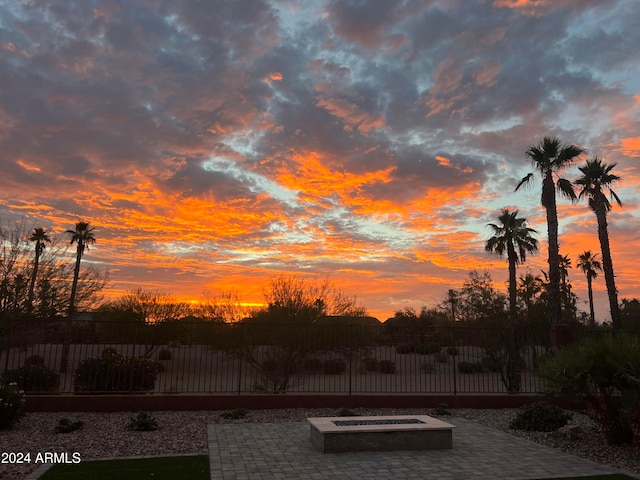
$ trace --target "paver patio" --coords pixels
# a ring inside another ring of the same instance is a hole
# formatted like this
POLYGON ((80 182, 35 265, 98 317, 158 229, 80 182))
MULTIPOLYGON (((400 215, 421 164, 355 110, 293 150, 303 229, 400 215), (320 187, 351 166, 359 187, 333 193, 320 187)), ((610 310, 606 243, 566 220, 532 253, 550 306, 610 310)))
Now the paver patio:
POLYGON ((208 432, 211 478, 216 480, 319 479, 441 479, 452 480, 483 479, 528 479, 618 473, 631 474, 578 457, 459 418, 447 417, 446 421, 456 426, 452 450, 429 451, 357 452, 322 454, 314 448, 310 440, 310 427, 308 423, 275 423, 217 424, 208 426, 208 432))

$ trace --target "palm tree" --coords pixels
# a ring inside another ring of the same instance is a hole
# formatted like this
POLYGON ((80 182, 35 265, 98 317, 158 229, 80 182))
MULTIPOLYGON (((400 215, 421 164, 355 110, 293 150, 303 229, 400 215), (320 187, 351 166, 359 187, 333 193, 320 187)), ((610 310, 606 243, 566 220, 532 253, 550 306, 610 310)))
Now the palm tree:
POLYGON ((34 291, 39 265, 40 257, 45 248, 47 242, 51 242, 50 238, 43 228, 35 228, 29 240, 35 243, 35 254, 33 270, 28 295, 27 313, 31 315, 33 308, 34 291))
POLYGON ((605 164, 597 156, 587 161, 585 165, 579 168, 583 175, 575 182, 582 187, 578 197, 587 197, 589 205, 596 215, 598 226, 598 234, 601 247, 602 263, 609 300, 612 324, 615 332, 620 328, 620 317, 614 273, 609 241, 607 219, 607 213, 611 210, 612 206, 603 190, 607 191, 610 197, 614 199, 618 205, 622 207, 622 202, 611 187, 620 177, 611 173, 616 164, 605 164))
POLYGON ((518 217, 518 210, 512 211, 505 208, 497 219, 501 222, 497 225, 492 223, 488 224, 494 235, 486 241, 485 251, 494 252, 501 256, 506 252, 509 265, 509 290, 511 318, 515 321, 516 311, 516 265, 521 262, 525 262, 527 253, 533 253, 538 250, 537 241, 532 234, 538 233, 533 229, 526 226, 526 219, 518 217))
POLYGON ((582 269, 587 278, 588 286, 588 293, 590 312, 590 318, 591 326, 595 328, 595 319, 593 298, 592 285, 592 280, 598 276, 597 271, 602 271, 602 266, 599 260, 595 259, 599 254, 593 254, 589 251, 586 251, 579 256, 578 267, 582 269))
POLYGON ((89 245, 94 244, 96 240, 93 232, 94 228, 90 227, 88 222, 78 222, 75 226, 75 230, 68 230, 65 232, 71 236, 70 244, 77 243, 76 254, 76 260, 70 300, 69 305, 69 315, 72 315, 75 311, 75 300, 81 260, 85 250, 89 245))
MULTIPOLYGON (((552 324, 559 323, 562 316, 560 289, 559 250, 558 233, 558 221, 556 199, 556 188, 565 196, 575 201, 577 197, 569 180, 559 177, 559 173, 569 166, 580 156, 584 153, 583 149, 574 145, 562 145, 558 139, 545 137, 538 145, 532 146, 525 153, 535 168, 542 176, 542 187, 541 204, 545 208, 548 230, 549 250, 548 254, 549 272, 549 316, 552 324)), ((522 186, 530 183, 534 175, 533 171, 523 178, 516 186, 516 191, 522 186)))
POLYGON ((93 228, 86 222, 78 222, 75 226, 75 230, 68 230, 65 232, 71 236, 70 244, 77 243, 76 254, 76 260, 67 320, 66 319, 61 360, 60 372, 66 373, 68 365, 68 361, 71 342, 71 318, 75 310, 75 300, 79 275, 81 260, 85 250, 90 245, 95 243, 95 237, 93 233, 93 228))

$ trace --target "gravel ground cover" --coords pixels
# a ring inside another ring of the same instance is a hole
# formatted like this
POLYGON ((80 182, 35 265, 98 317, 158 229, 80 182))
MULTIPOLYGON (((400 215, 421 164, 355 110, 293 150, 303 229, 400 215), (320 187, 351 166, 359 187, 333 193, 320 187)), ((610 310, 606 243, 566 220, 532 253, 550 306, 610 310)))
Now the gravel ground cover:
MULTIPOLYGON (((82 412, 52 413, 28 413, 13 430, 0 432, 0 452, 31 453, 31 463, 19 464, 0 463, 0 479, 20 480, 39 467, 35 462, 37 455, 48 452, 67 453, 70 459, 77 452, 82 460, 133 456, 179 454, 207 454, 206 425, 214 423, 286 422, 302 422, 308 417, 337 416, 337 409, 286 409, 276 410, 249 411, 243 419, 222 419, 220 411, 170 412, 153 412, 159 427, 157 431, 145 432, 127 431, 127 427, 132 413, 90 413, 82 412), (62 417, 85 422, 80 430, 64 434, 56 434, 54 429, 62 417)), ((511 409, 494 410, 462 409, 450 409, 451 416, 459 417, 586 458, 608 465, 640 474, 640 450, 632 447, 611 447, 606 444, 590 419, 584 415, 575 413, 571 423, 579 425, 585 432, 580 439, 574 441, 558 438, 553 434, 518 431, 509 429, 509 424, 518 411, 511 409)), ((431 414, 433 410, 417 409, 352 409, 357 415, 406 415, 431 414)))

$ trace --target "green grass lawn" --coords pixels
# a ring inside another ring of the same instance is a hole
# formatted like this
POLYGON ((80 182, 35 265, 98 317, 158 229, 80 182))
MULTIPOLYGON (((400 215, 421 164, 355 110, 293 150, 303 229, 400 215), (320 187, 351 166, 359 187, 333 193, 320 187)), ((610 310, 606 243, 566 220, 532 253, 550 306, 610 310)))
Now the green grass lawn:
POLYGON ((46 472, 39 480, 145 480, 149 479, 158 480, 210 480, 208 455, 195 456, 161 457, 138 459, 104 460, 89 461, 71 465, 55 465, 46 472))
MULTIPOLYGON (((573 477, 569 477, 555 478, 552 480, 637 480, 636 477, 632 477, 622 474, 612 474, 608 475, 604 475, 573 477)), ((545 480, 544 478, 539 480, 545 480)))

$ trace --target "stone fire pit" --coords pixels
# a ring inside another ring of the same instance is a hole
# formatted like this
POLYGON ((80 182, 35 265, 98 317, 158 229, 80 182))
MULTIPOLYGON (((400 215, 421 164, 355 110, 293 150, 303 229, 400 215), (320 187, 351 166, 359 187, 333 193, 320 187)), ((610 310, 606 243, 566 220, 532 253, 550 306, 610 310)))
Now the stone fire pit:
POLYGON ((306 418, 311 426, 311 441, 314 446, 323 453, 357 451, 421 450, 451 449, 453 445, 453 425, 426 415, 409 415, 407 416, 371 416, 306 418))

